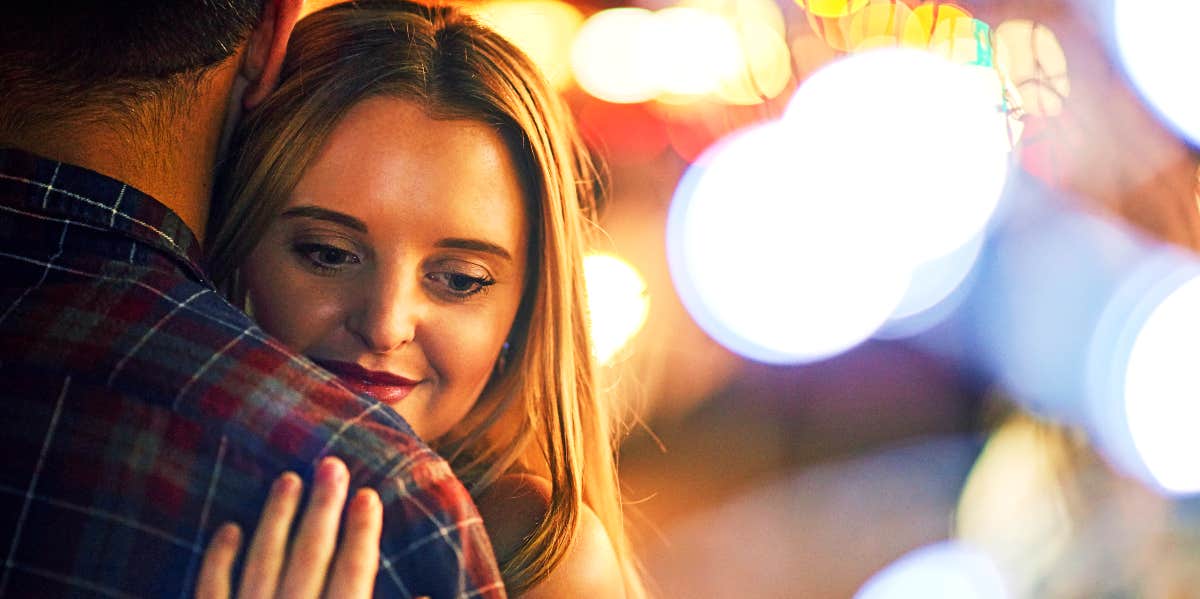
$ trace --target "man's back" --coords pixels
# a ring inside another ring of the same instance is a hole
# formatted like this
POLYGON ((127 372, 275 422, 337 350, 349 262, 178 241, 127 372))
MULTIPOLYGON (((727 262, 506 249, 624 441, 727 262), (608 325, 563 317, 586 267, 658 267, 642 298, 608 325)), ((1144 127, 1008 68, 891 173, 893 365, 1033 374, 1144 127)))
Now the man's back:
POLYGON ((422 444, 390 408, 349 393, 334 379, 268 337, 215 293, 198 266, 199 246, 187 227, 168 209, 137 190, 87 170, 10 150, 0 150, 0 417, 0 450, 6 455, 0 474, 0 549, 6 557, 0 577, 0 597, 73 595, 183 597, 190 595, 204 543, 221 522, 234 520, 251 530, 271 479, 288 468, 308 475, 319 456, 336 455, 346 460, 354 486, 375 486, 384 502, 384 538, 377 594, 389 596, 503 597, 489 542, 467 494, 444 462, 422 444))

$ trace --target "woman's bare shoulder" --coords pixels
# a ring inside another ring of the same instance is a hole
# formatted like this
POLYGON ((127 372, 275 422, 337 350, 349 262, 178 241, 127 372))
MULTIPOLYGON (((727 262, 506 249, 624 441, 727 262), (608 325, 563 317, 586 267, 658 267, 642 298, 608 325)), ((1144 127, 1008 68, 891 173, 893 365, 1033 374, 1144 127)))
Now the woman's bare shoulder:
MULTIPOLYGON (((592 509, 584 505, 580 511, 577 530, 567 553, 555 569, 540 583, 523 594, 522 599, 538 599, 589 595, 597 597, 620 598, 624 596, 623 578, 614 548, 604 526, 592 509)), ((509 475, 500 479, 479 497, 478 504, 498 557, 503 560, 514 553, 537 524, 549 506, 550 488, 549 481, 533 475, 509 475)))

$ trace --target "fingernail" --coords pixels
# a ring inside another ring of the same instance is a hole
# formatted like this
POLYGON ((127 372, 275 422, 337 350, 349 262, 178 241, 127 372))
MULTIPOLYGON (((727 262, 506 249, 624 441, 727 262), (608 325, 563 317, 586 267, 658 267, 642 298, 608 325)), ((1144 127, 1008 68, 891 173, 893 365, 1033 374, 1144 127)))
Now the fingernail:
POLYGON ((236 523, 229 522, 223 524, 218 530, 216 534, 216 540, 220 543, 232 545, 236 545, 240 543, 241 529, 236 523))
POLYGON ((277 478, 273 484, 271 492, 276 495, 289 495, 298 491, 302 483, 300 478, 296 473, 288 471, 284 473, 277 478))
POLYGON ((346 468, 342 462, 338 459, 333 457, 326 457, 321 460, 316 475, 316 479, 318 483, 327 484, 334 484, 342 482, 348 475, 346 468))
POLYGON ((371 488, 362 488, 357 491, 353 499, 353 506, 355 510, 364 511, 374 509, 380 502, 377 492, 371 488))

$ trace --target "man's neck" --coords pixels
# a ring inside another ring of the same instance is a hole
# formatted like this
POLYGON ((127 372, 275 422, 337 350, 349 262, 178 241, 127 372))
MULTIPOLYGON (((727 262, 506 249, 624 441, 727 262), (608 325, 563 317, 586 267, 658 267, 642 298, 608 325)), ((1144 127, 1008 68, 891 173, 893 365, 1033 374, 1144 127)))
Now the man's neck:
POLYGON ((0 131, 0 146, 14 147, 52 159, 84 167, 128 184, 151 196, 175 212, 199 239, 203 240, 212 190, 215 166, 222 125, 225 120, 232 77, 231 73, 212 73, 198 87, 198 92, 188 105, 155 112, 144 122, 108 122, 93 119, 83 123, 62 122, 21 132, 0 131))

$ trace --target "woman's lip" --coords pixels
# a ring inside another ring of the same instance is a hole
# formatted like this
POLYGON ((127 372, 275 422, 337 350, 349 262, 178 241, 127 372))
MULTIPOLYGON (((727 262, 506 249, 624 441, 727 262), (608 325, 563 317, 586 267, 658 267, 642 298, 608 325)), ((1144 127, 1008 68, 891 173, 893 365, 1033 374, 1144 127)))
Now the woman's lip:
POLYGON ((344 362, 313 360, 319 365, 339 377, 343 384, 357 393, 369 396, 390 406, 394 406, 407 396, 420 381, 415 381, 389 373, 368 370, 356 364, 344 362))
POLYGON ((412 387, 420 382, 385 372, 368 370, 354 363, 320 360, 313 360, 319 365, 343 379, 372 386, 412 387))

